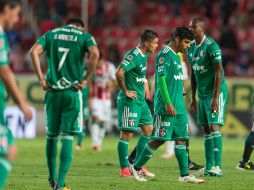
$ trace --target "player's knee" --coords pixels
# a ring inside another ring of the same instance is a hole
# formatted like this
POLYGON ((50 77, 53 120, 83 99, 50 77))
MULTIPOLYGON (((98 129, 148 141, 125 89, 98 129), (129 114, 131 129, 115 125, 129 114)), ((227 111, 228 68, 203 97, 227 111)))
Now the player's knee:
POLYGON ((120 135, 120 138, 127 140, 130 140, 133 136, 134 133, 130 131, 122 131, 120 135))
POLYGON ((151 136, 153 128, 153 126, 151 125, 144 127, 142 129, 144 135, 147 136, 151 136))
POLYGON ((186 143, 186 141, 182 140, 178 140, 174 142, 178 145, 185 145, 186 143))
POLYGON ((210 127, 210 131, 213 132, 219 131, 219 126, 217 125, 212 124, 210 127))
POLYGON ((149 144, 156 149, 165 143, 165 141, 159 140, 154 140, 149 143, 149 144))

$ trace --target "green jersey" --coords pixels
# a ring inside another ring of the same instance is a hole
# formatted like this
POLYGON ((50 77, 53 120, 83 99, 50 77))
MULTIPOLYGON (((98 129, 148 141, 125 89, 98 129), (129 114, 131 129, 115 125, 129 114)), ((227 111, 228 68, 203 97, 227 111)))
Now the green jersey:
POLYGON ((181 61, 179 55, 174 52, 169 46, 165 46, 158 54, 156 58, 155 84, 154 110, 154 114, 157 115, 168 115, 166 111, 166 106, 163 99, 162 94, 159 88, 158 83, 158 77, 163 76, 167 77, 165 78, 169 95, 169 96, 177 114, 186 114, 186 109, 184 101, 183 92, 183 71, 181 61))
MULTIPOLYGON (((215 75, 214 64, 222 63, 222 59, 221 50, 216 42, 212 39, 206 36, 204 36, 202 42, 198 45, 197 46, 195 40, 193 40, 187 52, 188 57, 188 61, 191 65, 193 69, 196 78, 198 95, 200 97, 204 97, 212 95, 214 90, 215 79, 215 75)), ((224 72, 223 71, 222 78, 221 89, 226 88, 228 88, 227 87, 224 76, 224 72)))
POLYGON ((47 56, 47 61, 48 69, 46 79, 48 86, 54 89, 59 90, 68 89, 72 87, 83 79, 84 65, 84 56, 90 46, 96 46, 96 42, 92 36, 84 31, 74 27, 71 25, 67 25, 69 26, 60 27, 50 31, 43 35, 37 42, 37 44, 40 44, 46 52, 47 56))
MULTIPOLYGON (((140 102, 145 100, 145 96, 144 83, 145 82, 147 81, 146 77, 147 65, 148 54, 143 54, 139 48, 133 48, 125 54, 124 58, 120 65, 120 67, 124 69, 126 71, 125 76, 125 85, 127 89, 128 90, 137 92, 137 98, 136 100, 140 102)), ((119 98, 126 97, 124 93, 120 90, 118 97, 119 95, 119 98)))
MULTIPOLYGON (((9 57, 8 59, 9 52, 10 48, 9 50, 9 44, 7 38, 7 37, 4 32, 2 28, 0 28, 0 67, 3 66, 5 66, 9 64, 9 57)), ((0 78, 0 98, 5 98, 7 94, 5 88, 5 87, 2 80, 0 78)))

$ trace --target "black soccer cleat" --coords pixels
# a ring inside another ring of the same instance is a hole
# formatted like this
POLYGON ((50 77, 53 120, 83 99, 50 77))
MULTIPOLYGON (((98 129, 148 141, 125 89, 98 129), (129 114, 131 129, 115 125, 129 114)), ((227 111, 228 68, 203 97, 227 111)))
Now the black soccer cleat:
POLYGON ((195 162, 190 162, 188 165, 188 169, 191 170, 199 170, 203 168, 204 168, 204 166, 196 164, 195 162))
POLYGON ((254 164, 250 161, 244 163, 243 161, 239 161, 236 166, 236 169, 243 170, 254 170, 254 164))

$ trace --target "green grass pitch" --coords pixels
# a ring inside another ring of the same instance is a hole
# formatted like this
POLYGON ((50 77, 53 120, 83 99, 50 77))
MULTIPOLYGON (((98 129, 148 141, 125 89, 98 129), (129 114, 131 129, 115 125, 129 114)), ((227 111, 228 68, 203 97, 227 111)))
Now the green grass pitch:
MULTIPOLYGON (((147 178, 149 182, 138 182, 131 178, 119 178, 119 172, 118 159, 116 150, 117 142, 117 137, 107 137, 104 142, 104 150, 101 152, 95 152, 90 149, 90 139, 85 139, 85 150, 81 151, 77 151, 73 148, 73 162, 66 181, 69 186, 74 190, 158 190, 202 189, 209 190, 219 189, 223 190, 244 189, 254 189, 254 171, 239 171, 235 169, 236 163, 241 159, 244 142, 244 139, 228 139, 224 140, 223 160, 223 166, 224 176, 219 178, 217 177, 204 177, 206 184, 183 184, 178 182, 178 166, 175 158, 166 160, 160 157, 165 149, 165 146, 161 147, 155 154, 147 165, 151 171, 156 174, 156 178, 147 178)), ((50 189, 47 180, 47 172, 45 156, 45 138, 38 138, 30 140, 17 140, 19 152, 14 168, 9 177, 5 189, 8 190, 45 190, 50 189)), ((190 143, 191 153, 191 159, 196 162, 204 164, 203 139, 191 139, 190 143)), ((130 144, 129 150, 135 146, 137 139, 134 139, 130 144)))

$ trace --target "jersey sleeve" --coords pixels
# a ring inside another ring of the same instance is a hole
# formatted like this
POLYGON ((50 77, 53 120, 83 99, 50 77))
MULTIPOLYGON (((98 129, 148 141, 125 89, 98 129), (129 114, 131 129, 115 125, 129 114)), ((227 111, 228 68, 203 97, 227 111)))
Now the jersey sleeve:
POLYGON ((131 70, 136 67, 135 59, 135 55, 133 55, 130 53, 131 54, 126 54, 126 55, 123 60, 120 64, 121 69, 122 68, 127 72, 131 70))
POLYGON ((212 63, 214 64, 221 63, 222 61, 222 54, 221 50, 217 44, 215 43, 214 43, 210 45, 208 49, 208 54, 210 58, 212 63))
POLYGON ((6 41, 4 37, 1 36, 0 39, 0 66, 5 66, 9 64, 9 59, 8 54, 9 48, 8 41, 6 41))
POLYGON ((89 34, 88 33, 85 41, 86 45, 86 47, 87 49, 92 46, 97 46, 97 44, 93 36, 89 34))
POLYGON ((160 55, 157 59, 156 66, 156 71, 159 77, 160 76, 165 76, 167 71, 166 66, 167 68, 168 62, 167 64, 168 60, 167 62, 167 56, 164 54, 160 55))
POLYGON ((46 40, 47 36, 47 33, 45 34, 38 39, 36 43, 37 44, 41 45, 45 50, 46 44, 47 38, 46 40))

